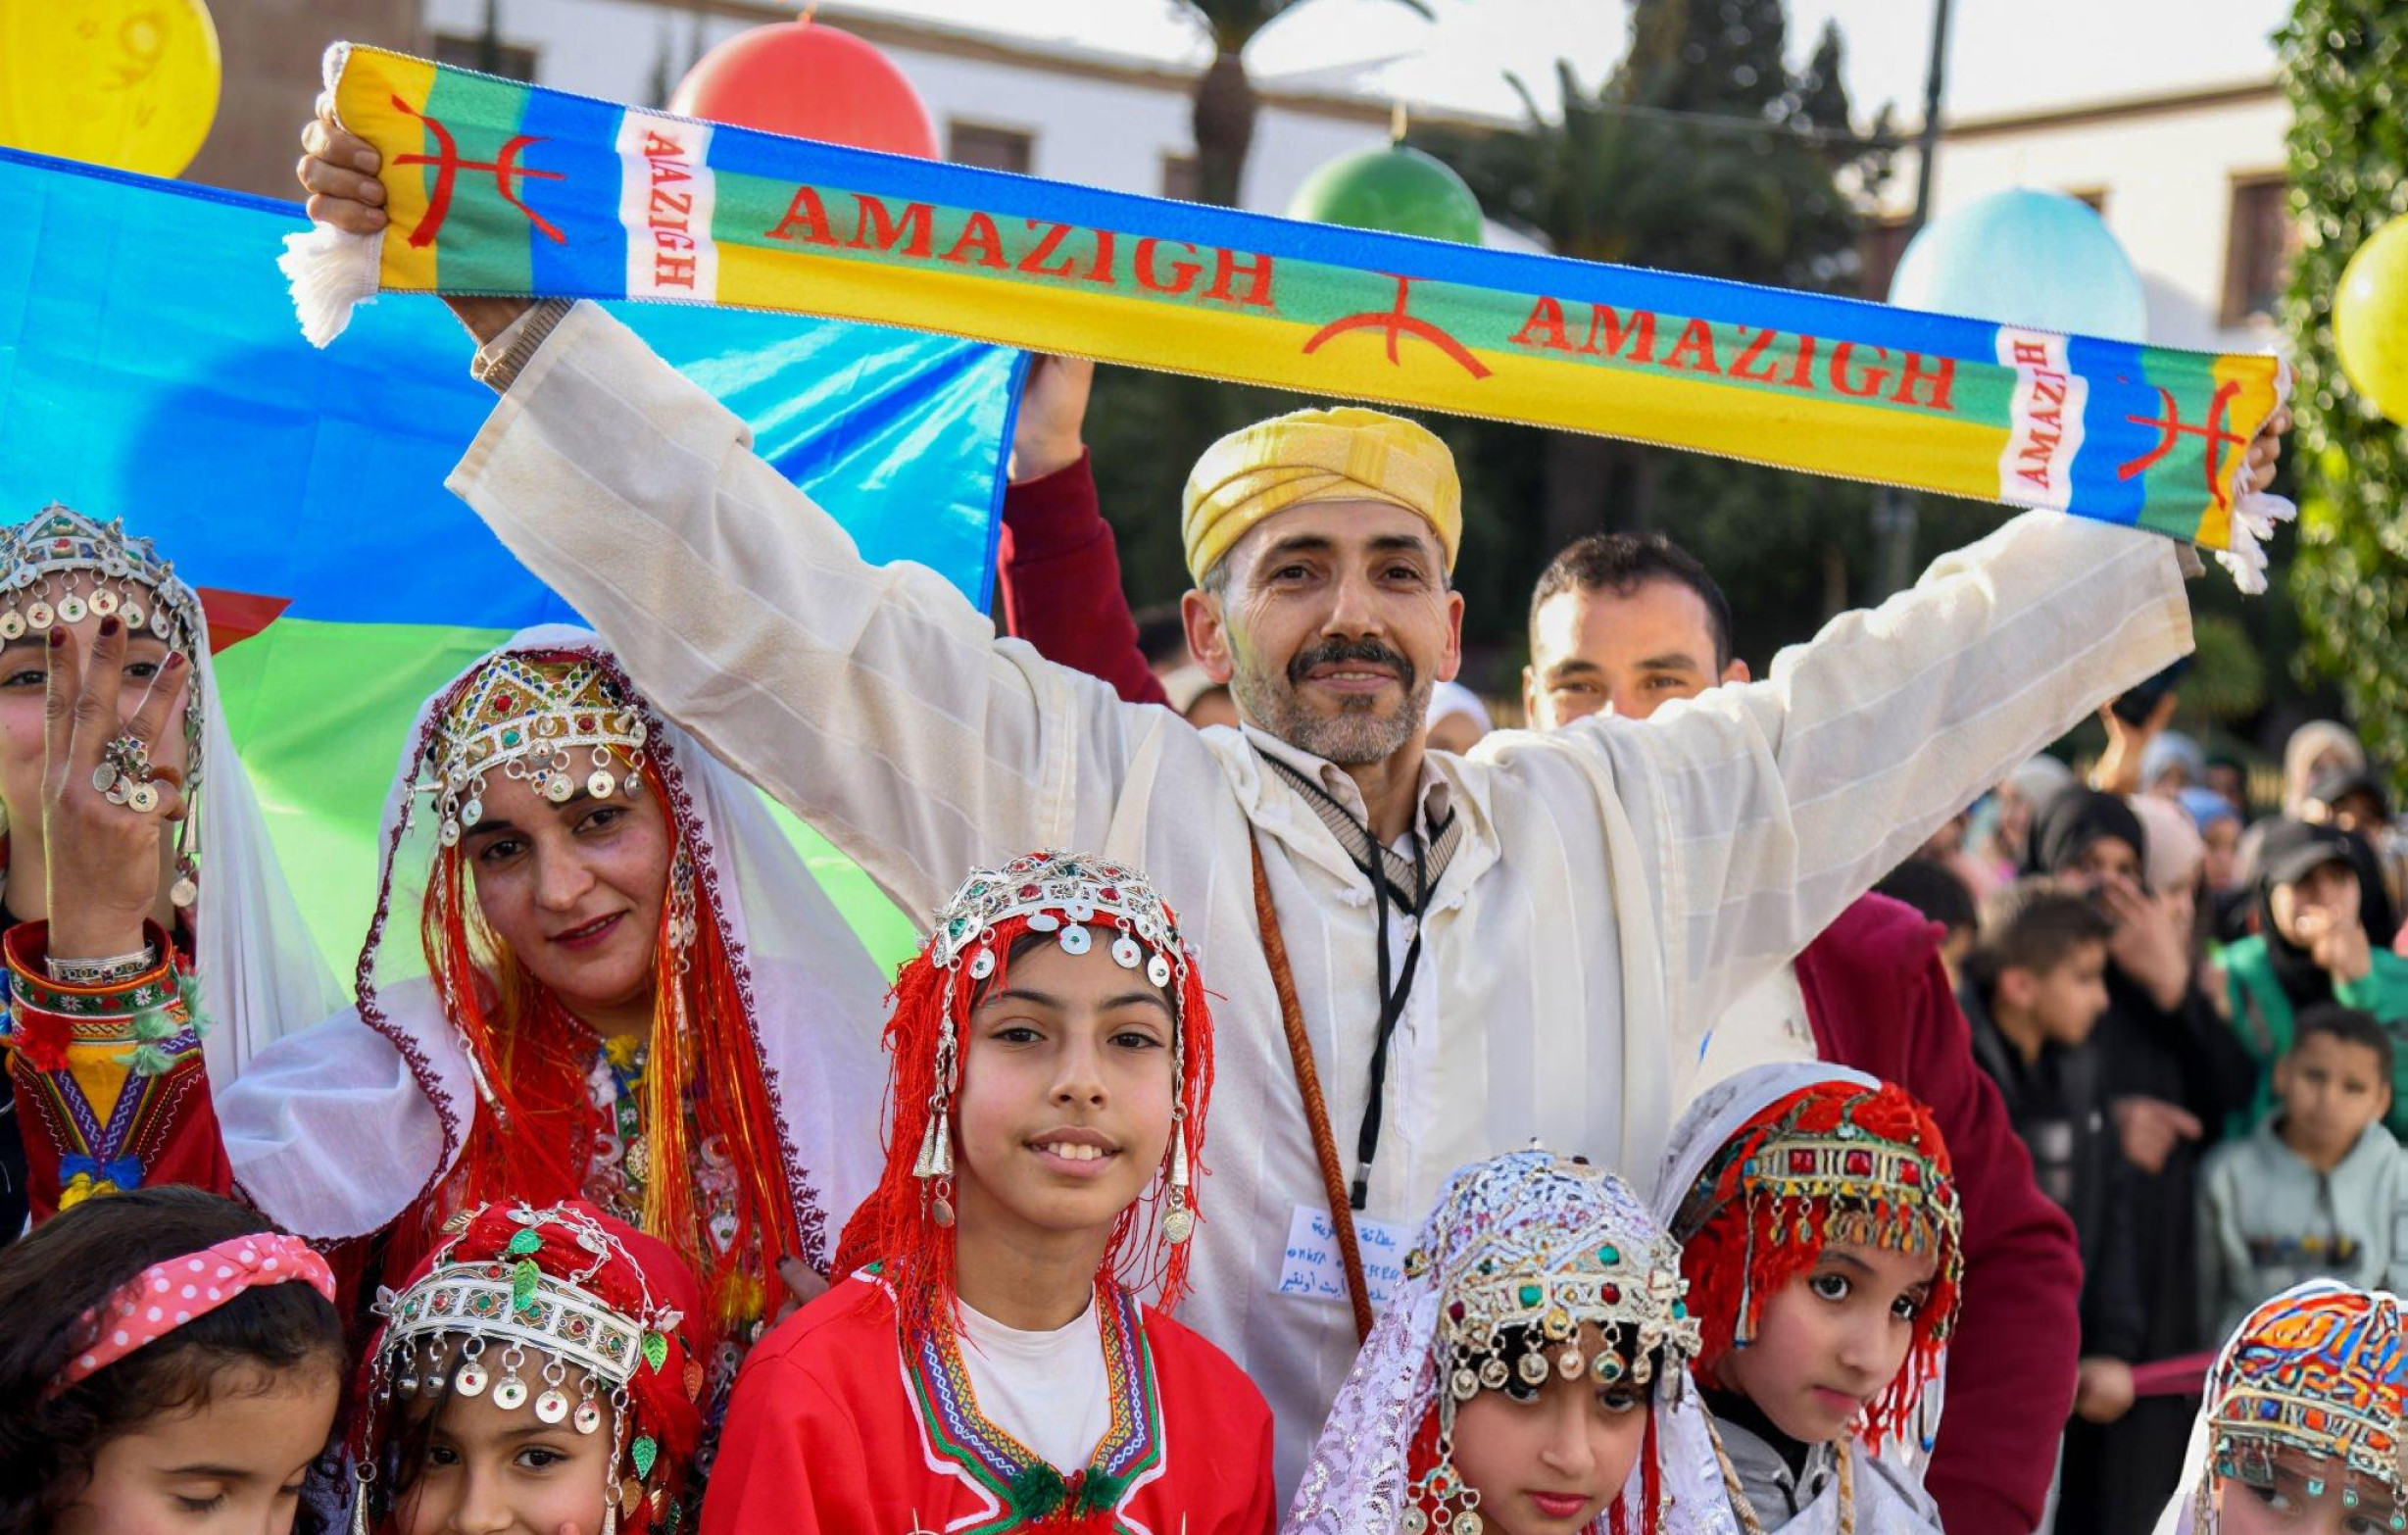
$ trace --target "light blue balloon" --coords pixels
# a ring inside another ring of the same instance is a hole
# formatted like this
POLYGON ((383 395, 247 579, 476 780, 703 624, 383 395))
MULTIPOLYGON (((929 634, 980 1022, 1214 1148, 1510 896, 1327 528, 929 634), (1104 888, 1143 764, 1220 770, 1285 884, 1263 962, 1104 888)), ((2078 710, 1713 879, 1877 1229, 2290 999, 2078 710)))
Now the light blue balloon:
POLYGON ((2095 212, 2075 197, 2032 189, 2013 189, 1985 196, 1931 221, 1910 241, 1895 270, 1889 297, 1892 305, 2031 327, 2139 343, 2146 340, 2146 303, 2142 284, 2128 256, 2095 212))

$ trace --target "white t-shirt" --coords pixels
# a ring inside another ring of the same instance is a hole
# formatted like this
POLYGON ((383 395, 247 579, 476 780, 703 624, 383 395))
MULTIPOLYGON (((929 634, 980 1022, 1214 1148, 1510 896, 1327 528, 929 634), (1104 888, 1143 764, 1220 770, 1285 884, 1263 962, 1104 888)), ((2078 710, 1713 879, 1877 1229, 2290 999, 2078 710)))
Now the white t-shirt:
POLYGON ((978 1406, 987 1417, 1067 1476, 1085 1468, 1110 1424, 1109 1384, 1102 1349, 1097 1310, 1092 1301, 1079 1317, 1060 1329, 1045 1332, 1021 1331, 995 1321, 964 1304, 959 1307, 964 1361, 978 1406))

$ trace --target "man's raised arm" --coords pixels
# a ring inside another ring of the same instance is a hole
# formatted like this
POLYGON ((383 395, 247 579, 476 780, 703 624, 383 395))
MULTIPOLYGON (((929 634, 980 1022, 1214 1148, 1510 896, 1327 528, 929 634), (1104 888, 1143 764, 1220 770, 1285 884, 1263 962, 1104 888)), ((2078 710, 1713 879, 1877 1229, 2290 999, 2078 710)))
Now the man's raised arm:
MULTIPOLYGON (((934 909, 969 867, 1042 846, 1089 846, 1103 841, 1126 764, 1124 729, 1177 721, 1154 710, 1129 714, 1103 684, 1046 663, 1022 643, 996 640, 990 621, 942 577, 917 565, 868 566, 837 522, 751 450, 750 429, 598 307, 464 299, 452 305, 481 340, 478 374, 507 392, 448 481, 523 563, 595 624, 654 705, 728 764, 815 825, 909 912, 934 909)), ((384 223, 371 148, 321 117, 308 131, 300 171, 313 218, 370 234, 384 223)))
POLYGON ((1876 608, 1836 618, 1811 642, 1783 651, 1765 678, 1668 705, 1644 723, 1596 718, 1562 734, 1603 755, 1653 863, 1676 1029, 1704 1029, 1745 990, 1805 946, 1850 903, 1982 791, 2115 695, 2190 650, 2190 621, 2175 546, 2160 538, 2050 513, 2029 513, 1934 566, 1916 586, 1876 608))

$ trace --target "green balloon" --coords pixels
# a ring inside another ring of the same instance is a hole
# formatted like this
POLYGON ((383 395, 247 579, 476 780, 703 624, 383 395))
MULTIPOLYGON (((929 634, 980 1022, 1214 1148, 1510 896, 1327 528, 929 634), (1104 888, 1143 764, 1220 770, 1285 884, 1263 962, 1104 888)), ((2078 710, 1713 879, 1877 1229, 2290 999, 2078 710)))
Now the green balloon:
POLYGON ((1301 185, 1286 211, 1289 218, 1475 244, 1483 243, 1483 217, 1476 195, 1455 172, 1432 156, 1401 144, 1344 156, 1321 167, 1301 185))

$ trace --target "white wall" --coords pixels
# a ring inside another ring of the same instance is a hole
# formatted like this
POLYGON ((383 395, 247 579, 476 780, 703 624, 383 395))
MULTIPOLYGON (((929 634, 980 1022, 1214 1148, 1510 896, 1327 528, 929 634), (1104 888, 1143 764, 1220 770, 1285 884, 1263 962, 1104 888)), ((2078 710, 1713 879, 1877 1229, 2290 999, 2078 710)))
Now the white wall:
MULTIPOLYGON (((2252 350, 2275 345, 2274 331, 2261 323, 2227 329, 2222 323, 2234 178, 2282 173, 2289 112, 2278 94, 2261 98, 2075 123, 2018 127, 1943 141, 1938 154, 1933 212, 1937 217, 1990 192, 2022 187, 2076 193, 2105 191, 2103 218, 2138 269, 2149 296, 2149 340, 2157 344, 2222 350, 2252 350)), ((1908 153, 1888 188, 1889 211, 1901 214, 1911 201, 1916 158, 1908 153)))
MULTIPOLYGON (((1185 91, 899 47, 885 50, 920 92, 937 125, 940 147, 953 118, 1030 133, 1033 173, 1047 177, 1152 195, 1160 193, 1163 158, 1194 153, 1185 91)), ((644 0, 501 0, 503 41, 535 49, 539 83, 614 101, 638 101, 648 97, 665 33, 673 72, 689 58, 695 16, 644 0)), ((1246 206, 1277 212, 1314 168, 1342 154, 1386 143, 1386 125, 1266 106, 1259 116, 1245 185, 1246 206)), ((427 30, 474 36, 483 25, 484 0, 424 0, 427 30)), ((756 24, 715 14, 702 18, 703 36, 712 45, 756 24)))

